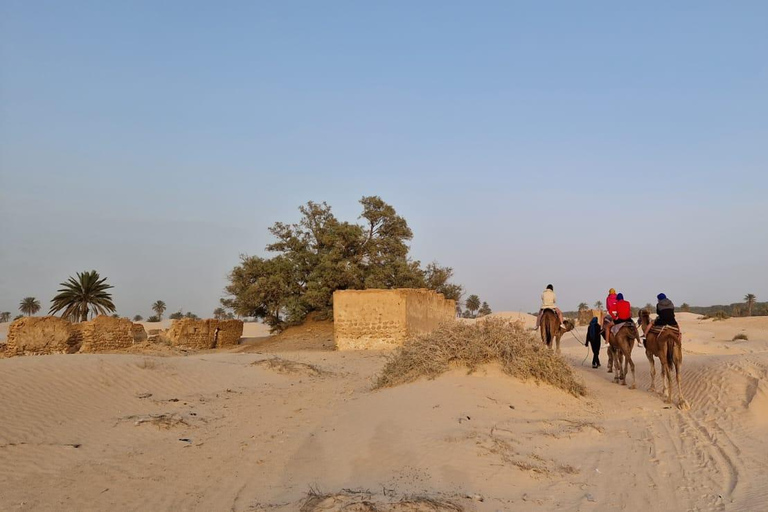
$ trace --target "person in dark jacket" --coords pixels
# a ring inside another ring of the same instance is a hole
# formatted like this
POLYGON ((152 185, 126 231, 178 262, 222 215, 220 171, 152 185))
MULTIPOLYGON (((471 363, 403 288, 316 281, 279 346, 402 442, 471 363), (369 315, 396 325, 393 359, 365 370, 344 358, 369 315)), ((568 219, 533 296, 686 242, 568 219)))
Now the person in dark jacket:
POLYGON ((601 343, 601 328, 597 317, 593 317, 588 327, 586 337, 585 346, 591 343, 591 348, 593 353, 592 368, 600 368, 599 354, 601 343))
POLYGON ((670 299, 663 293, 661 293, 657 295, 658 302, 656 308, 657 317, 647 328, 645 334, 647 338, 648 331, 654 326, 666 326, 664 325, 680 328, 675 317, 674 305, 670 299))

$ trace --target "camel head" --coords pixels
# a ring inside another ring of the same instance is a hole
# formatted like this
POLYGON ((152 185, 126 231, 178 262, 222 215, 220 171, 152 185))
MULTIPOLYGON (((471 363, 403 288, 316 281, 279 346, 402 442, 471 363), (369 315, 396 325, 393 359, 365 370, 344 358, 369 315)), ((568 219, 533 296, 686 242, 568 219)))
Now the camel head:
POLYGON ((568 332, 574 329, 575 327, 575 322, 571 319, 566 317, 563 321, 563 325, 565 325, 566 329, 562 332, 568 332))
POLYGON ((642 326, 646 326, 651 323, 650 322, 650 312, 646 309, 641 309, 639 312, 639 322, 642 326))

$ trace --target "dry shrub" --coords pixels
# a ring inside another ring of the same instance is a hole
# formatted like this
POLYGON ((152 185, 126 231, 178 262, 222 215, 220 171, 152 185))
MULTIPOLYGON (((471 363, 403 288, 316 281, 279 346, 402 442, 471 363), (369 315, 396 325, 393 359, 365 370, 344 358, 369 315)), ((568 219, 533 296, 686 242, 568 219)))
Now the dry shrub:
POLYGON ((452 501, 428 496, 409 496, 398 499, 391 497, 377 496, 369 491, 345 489, 336 493, 324 493, 315 488, 310 488, 308 495, 301 503, 300 512, 415 512, 462 512, 466 509, 452 501))
POLYGON ((391 356, 375 383, 375 388, 389 387, 414 381, 423 376, 434 378, 456 366, 466 367, 470 373, 483 364, 498 363, 507 374, 522 380, 533 379, 538 382, 545 382, 577 396, 583 396, 587 392, 584 384, 577 380, 572 369, 562 357, 544 345, 518 322, 513 323, 500 319, 490 318, 486 321, 472 324, 460 322, 444 324, 431 333, 410 339, 391 356))
POLYGON ((743 333, 738 333, 733 337, 732 341, 743 340, 748 341, 748 337, 747 334, 743 333))
POLYGON ((264 367, 282 374, 301 374, 311 376, 322 376, 328 373, 315 365, 289 360, 278 357, 271 358, 254 362, 251 365, 264 367))

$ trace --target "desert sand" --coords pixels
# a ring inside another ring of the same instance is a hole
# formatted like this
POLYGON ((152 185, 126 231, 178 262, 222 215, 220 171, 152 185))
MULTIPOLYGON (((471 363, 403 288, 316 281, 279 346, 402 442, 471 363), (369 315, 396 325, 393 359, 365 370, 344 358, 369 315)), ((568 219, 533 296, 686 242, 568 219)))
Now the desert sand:
MULTIPOLYGON (((328 330, 318 327, 295 340, 267 337, 263 327, 252 326, 246 343, 232 350, 162 357, 136 354, 62 355, 0 359, 0 511, 109 510, 298 511, 309 494, 317 494, 315 510, 339 510, 351 502, 370 503, 346 510, 556 510, 575 511, 658 510, 765 511, 768 493, 768 317, 701 321, 696 315, 680 314, 685 333, 683 383, 690 411, 665 404, 661 396, 648 391, 648 363, 642 349, 635 348, 638 390, 614 384, 604 367, 594 371, 584 360, 587 349, 566 333, 562 351, 589 388, 588 397, 577 398, 549 386, 514 380, 492 366, 470 375, 459 369, 435 379, 372 392, 371 382, 388 355, 380 352, 332 352, 327 347, 328 330), (730 341, 740 331, 748 335, 749 341, 730 341), (439 500, 448 500, 461 508, 447 508, 439 500)), ((504 313, 498 315, 533 322, 526 314, 504 313)), ((582 342, 585 327, 574 333, 582 342)))

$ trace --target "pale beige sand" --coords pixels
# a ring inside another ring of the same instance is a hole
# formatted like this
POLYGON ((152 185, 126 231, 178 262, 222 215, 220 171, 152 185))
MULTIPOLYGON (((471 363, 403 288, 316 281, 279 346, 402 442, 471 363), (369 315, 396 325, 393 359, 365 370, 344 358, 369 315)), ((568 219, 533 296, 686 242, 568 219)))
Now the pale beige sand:
MULTIPOLYGON (((276 355, 253 352, 223 352, 171 357, 131 355, 64 355, 0 359, 0 510, 95 510, 296 511, 310 487, 329 492, 361 488, 371 490, 373 501, 392 501, 412 493, 451 498, 468 510, 603 511, 626 510, 763 510, 768 499, 768 318, 703 322, 685 316, 684 390, 693 408, 688 412, 668 407, 658 395, 648 392, 648 363, 641 348, 634 351, 638 380, 637 391, 611 383, 611 375, 580 364, 587 350, 568 334, 563 340, 564 352, 589 387, 590 396, 580 400, 550 387, 513 380, 492 367, 470 376, 458 369, 438 379, 372 392, 371 379, 384 363, 384 354, 317 351, 283 352, 280 357, 315 366, 326 373, 314 376, 311 368, 299 367, 294 375, 250 363, 276 355), (727 341, 744 328, 750 341, 727 341), (151 415, 167 414, 164 424, 151 415)), ((583 340, 583 326, 575 334, 583 340)))

